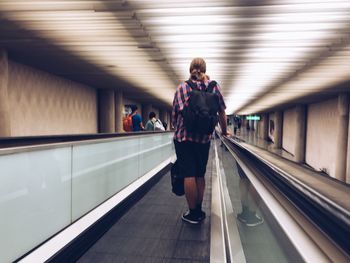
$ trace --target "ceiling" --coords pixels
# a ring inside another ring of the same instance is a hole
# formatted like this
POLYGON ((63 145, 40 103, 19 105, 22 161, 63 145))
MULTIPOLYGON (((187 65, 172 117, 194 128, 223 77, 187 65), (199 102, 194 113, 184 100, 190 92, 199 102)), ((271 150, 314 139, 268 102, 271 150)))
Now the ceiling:
POLYGON ((350 0, 282 0, 278 1, 248 0, 176 0, 126 0, 103 1, 91 0, 0 0, 0 46, 5 47, 15 60, 47 70, 56 74, 101 88, 121 88, 130 99, 136 99, 164 107, 171 107, 175 87, 188 77, 189 65, 193 57, 202 57, 207 61, 207 74, 220 83, 226 101, 228 114, 234 113, 247 114, 259 112, 293 102, 302 101, 314 94, 330 94, 341 91, 350 91, 350 65, 350 0))

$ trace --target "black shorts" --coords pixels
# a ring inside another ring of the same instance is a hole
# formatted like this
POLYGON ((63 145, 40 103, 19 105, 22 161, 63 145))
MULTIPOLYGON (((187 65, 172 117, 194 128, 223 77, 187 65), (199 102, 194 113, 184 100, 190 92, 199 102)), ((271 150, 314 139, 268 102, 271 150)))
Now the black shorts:
POLYGON ((177 158, 177 160, 179 167, 179 173, 184 177, 204 177, 208 160, 210 144, 210 142, 204 144, 187 141, 179 142, 175 140, 174 141, 177 158))

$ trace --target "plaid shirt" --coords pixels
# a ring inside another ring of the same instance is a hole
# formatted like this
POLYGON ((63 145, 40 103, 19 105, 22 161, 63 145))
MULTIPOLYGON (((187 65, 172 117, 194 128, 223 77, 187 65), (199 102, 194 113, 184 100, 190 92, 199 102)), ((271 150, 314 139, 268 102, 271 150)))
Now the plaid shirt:
MULTIPOLYGON (((176 130, 174 135, 174 139, 180 142, 185 141, 191 141, 199 143, 207 143, 210 141, 212 134, 203 135, 188 133, 185 128, 184 123, 183 116, 179 113, 183 110, 184 106, 188 104, 189 94, 192 90, 190 86, 185 82, 183 82, 177 87, 174 98, 173 102, 172 119, 172 123, 176 130)), ((219 84, 213 87, 213 93, 217 94, 219 98, 219 105, 220 111, 224 111, 226 108, 219 84)), ((207 88, 210 82, 208 81, 203 83, 199 82, 195 82, 199 90, 202 90, 207 88)))

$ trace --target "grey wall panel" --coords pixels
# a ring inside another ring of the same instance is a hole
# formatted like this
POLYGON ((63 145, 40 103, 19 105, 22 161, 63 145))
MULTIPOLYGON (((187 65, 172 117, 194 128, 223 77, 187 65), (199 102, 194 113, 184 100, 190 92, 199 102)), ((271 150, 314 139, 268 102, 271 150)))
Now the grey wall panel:
POLYGON ((297 120, 295 108, 290 109, 286 110, 283 113, 283 132, 282 145, 283 149, 284 149, 294 155, 295 153, 296 133, 296 124, 297 120))
POLYGON ((64 134, 97 133, 97 99, 96 90, 90 87, 46 73, 42 71, 10 61, 9 62, 9 95, 11 122, 11 136, 51 135, 64 134))
POLYGON ((308 105, 307 122, 306 147, 306 163, 308 164, 317 170, 326 169, 329 175, 334 177, 335 173, 336 144, 338 131, 338 108, 337 99, 333 99, 322 102, 308 105))
POLYGON ((269 113, 268 118, 269 119, 268 124, 268 136, 271 140, 273 143, 275 140, 275 113, 273 112, 274 113, 269 113))

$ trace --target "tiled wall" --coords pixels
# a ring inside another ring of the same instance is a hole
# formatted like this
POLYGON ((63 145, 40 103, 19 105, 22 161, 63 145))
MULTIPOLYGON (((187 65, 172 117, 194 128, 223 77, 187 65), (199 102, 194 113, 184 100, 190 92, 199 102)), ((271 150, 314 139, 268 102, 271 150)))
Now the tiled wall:
POLYGON ((11 136, 53 135, 64 134, 93 133, 97 133, 97 97, 95 89, 72 81, 68 80, 10 61, 9 62, 9 75, 8 86, 11 117, 11 136))

